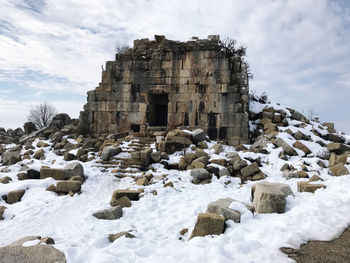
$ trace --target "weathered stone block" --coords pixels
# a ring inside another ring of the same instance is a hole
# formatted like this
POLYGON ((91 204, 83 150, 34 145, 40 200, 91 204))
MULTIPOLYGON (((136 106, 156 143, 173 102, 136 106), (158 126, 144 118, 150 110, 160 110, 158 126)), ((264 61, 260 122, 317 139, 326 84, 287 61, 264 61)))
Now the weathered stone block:
POLYGON ((52 168, 46 167, 42 167, 40 170, 40 179, 44 179, 50 177, 55 179, 56 180, 66 180, 65 173, 64 169, 52 168))
POLYGON ((23 196, 25 192, 25 190, 14 190, 16 191, 12 191, 8 193, 7 198, 7 203, 9 204, 13 204, 21 201, 21 199, 23 196))
POLYGON ((222 234, 224 230, 225 218, 222 216, 212 213, 200 213, 202 214, 198 214, 196 223, 192 232, 191 235, 190 239, 197 236, 202 237, 206 236, 207 235, 218 235, 222 234))
POLYGON ((286 197, 289 195, 294 195, 289 185, 285 184, 277 183, 257 183, 252 189, 252 196, 253 204, 256 213, 285 213, 286 197))
POLYGON ((81 182, 77 181, 59 181, 58 183, 57 181, 56 189, 58 192, 65 193, 73 192, 74 193, 79 192, 81 189, 81 182))

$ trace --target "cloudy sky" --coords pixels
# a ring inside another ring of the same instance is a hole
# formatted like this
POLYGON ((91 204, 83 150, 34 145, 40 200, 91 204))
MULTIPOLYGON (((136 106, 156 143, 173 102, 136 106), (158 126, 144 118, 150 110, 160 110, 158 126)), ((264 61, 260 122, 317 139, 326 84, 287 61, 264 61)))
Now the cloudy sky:
POLYGON ((255 79, 250 83, 250 89, 260 93, 264 91, 268 93, 271 100, 297 109, 306 113, 312 110, 317 113, 322 121, 334 121, 338 129, 350 133, 350 0, 198 0, 97 0, 0 0, 0 127, 11 128, 22 126, 31 107, 45 101, 54 104, 60 112, 66 112, 77 118, 86 100, 86 91, 93 89, 97 86, 101 76, 101 65, 114 57, 114 47, 116 42, 132 45, 132 40, 140 38, 153 38, 153 34, 164 34, 168 39, 187 40, 194 35, 204 39, 210 34, 218 34, 234 38, 248 47, 248 59, 255 79))

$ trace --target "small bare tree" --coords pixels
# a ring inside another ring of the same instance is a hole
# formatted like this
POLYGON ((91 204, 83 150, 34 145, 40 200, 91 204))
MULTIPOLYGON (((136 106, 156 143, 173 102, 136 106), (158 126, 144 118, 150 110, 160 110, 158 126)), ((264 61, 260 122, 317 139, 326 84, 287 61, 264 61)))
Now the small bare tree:
POLYGON ((48 126, 53 117, 57 114, 57 111, 54 105, 44 102, 39 105, 32 107, 27 118, 27 121, 33 122, 38 129, 41 129, 48 126))

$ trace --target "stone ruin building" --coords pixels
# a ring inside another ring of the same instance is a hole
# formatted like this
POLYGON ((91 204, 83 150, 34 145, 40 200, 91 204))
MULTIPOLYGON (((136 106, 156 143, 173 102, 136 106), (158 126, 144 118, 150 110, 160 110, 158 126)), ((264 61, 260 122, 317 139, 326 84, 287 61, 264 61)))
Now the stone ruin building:
POLYGON ((126 134, 132 131, 137 132, 146 130, 169 129, 184 127, 190 129, 199 127, 207 131, 208 136, 212 139, 222 139, 231 146, 249 142, 248 137, 249 80, 246 63, 239 57, 228 56, 222 47, 219 36, 213 34, 206 39, 200 39, 193 37, 190 41, 184 42, 168 40, 163 36, 156 36, 155 40, 143 39, 134 41, 134 47, 127 50, 122 54, 116 54, 115 61, 108 61, 105 68, 102 72, 102 81, 95 90, 88 91, 88 101, 80 115, 79 129, 81 134, 89 134, 95 137, 106 134, 126 134))

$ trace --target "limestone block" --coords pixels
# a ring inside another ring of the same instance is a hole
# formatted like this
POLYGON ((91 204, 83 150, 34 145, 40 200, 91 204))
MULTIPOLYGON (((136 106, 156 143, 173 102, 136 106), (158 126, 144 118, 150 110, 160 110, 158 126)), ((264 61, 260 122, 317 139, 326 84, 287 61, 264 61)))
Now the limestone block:
POLYGON ((25 190, 15 190, 10 192, 9 192, 7 196, 7 203, 9 204, 13 204, 21 201, 21 199, 23 196, 25 192, 25 190))
POLYGON ((338 163, 338 164, 331 167, 330 166, 330 171, 333 176, 340 176, 349 174, 349 172, 347 168, 341 163, 338 163))
POLYGON ((311 151, 309 148, 299 141, 297 141, 293 144, 293 148, 294 147, 303 151, 305 154, 306 155, 312 152, 311 151))
POLYGON ((125 196, 129 198, 132 201, 138 201, 140 197, 139 198, 140 191, 135 190, 122 189, 114 191, 111 199, 111 203, 112 203, 116 200, 125 196))
POLYGON ((331 167, 340 163, 345 164, 347 163, 348 155, 349 154, 345 154, 337 155, 334 153, 332 153, 329 160, 329 166, 331 167))
POLYGON ((191 235, 190 239, 194 237, 200 236, 201 237, 208 235, 218 235, 222 234, 224 230, 225 218, 222 216, 212 213, 200 213, 202 214, 198 214, 196 223, 192 232, 191 235))
MULTIPOLYGON (((222 198, 210 203, 207 207, 206 213, 213 213, 221 215, 226 219, 224 220, 232 220, 237 223, 240 223, 241 215, 242 214, 238 211, 230 208, 229 207, 232 202, 237 202, 237 201, 231 198, 222 198)), ((246 205, 247 209, 253 212, 253 207, 249 206, 246 205)))
POLYGON ((123 211, 121 206, 116 206, 111 208, 97 211, 98 212, 93 213, 93 216, 99 219, 110 220, 115 220, 121 218, 123 214, 123 211))
POLYGON ((277 146, 282 148, 285 153, 292 156, 296 156, 298 155, 294 149, 287 143, 281 138, 279 138, 276 140, 276 144, 277 146))
POLYGON ((328 151, 332 153, 339 154, 341 154, 345 152, 346 151, 350 151, 350 146, 344 145, 346 144, 338 143, 329 143, 327 146, 328 151))
POLYGON ((289 185, 285 184, 277 183, 269 183, 263 182, 265 183, 257 183, 252 189, 252 193, 253 205, 257 213, 285 213, 286 197, 289 195, 294 195, 289 185))
POLYGON ((81 189, 81 185, 82 185, 80 181, 58 181, 56 187, 57 192, 66 193, 72 192, 75 193, 80 191, 81 189))
POLYGON ((65 180, 65 173, 64 169, 53 168, 45 167, 41 167, 40 172, 40 179, 50 178, 49 177, 56 179, 54 180, 65 180))
POLYGON ((319 189, 326 188, 326 186, 322 184, 312 184, 308 182, 298 182, 297 184, 298 192, 308 192, 313 193, 317 190, 319 189))

